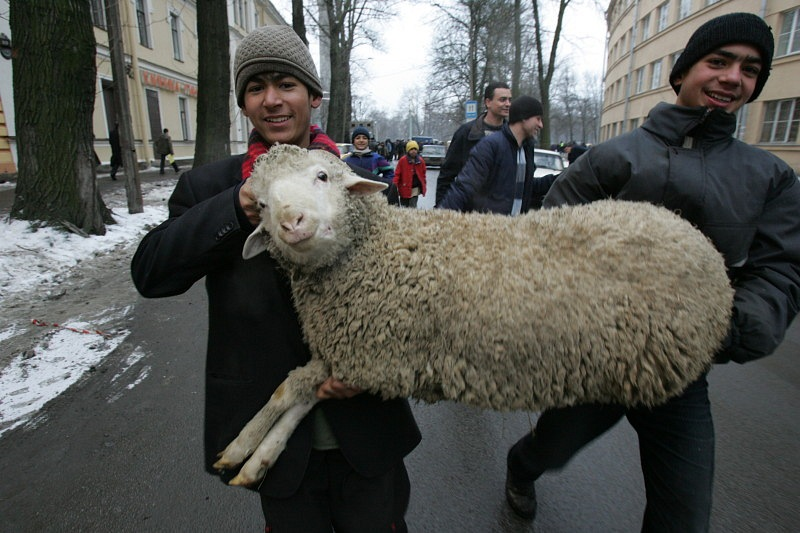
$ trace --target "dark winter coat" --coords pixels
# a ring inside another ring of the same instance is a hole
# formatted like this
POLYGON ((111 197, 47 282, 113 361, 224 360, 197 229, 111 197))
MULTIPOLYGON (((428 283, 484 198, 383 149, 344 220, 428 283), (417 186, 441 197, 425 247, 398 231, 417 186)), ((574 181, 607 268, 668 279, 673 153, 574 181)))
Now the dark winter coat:
POLYGON ((437 180, 436 205, 440 203, 448 191, 452 183, 464 166, 472 149, 483 138, 497 130, 488 126, 484 122, 486 114, 485 112, 474 120, 461 125, 454 134, 447 150, 446 157, 440 168, 437 180))
POLYGON ((800 182, 791 167, 770 153, 748 145, 732 137, 736 127, 736 116, 720 110, 711 111, 703 107, 689 108, 661 103, 651 111, 648 119, 640 128, 594 147, 573 163, 554 184, 545 199, 545 206, 585 203, 604 198, 650 202, 675 211, 698 227, 714 244, 724 257, 735 292, 734 315, 730 334, 717 360, 743 362, 769 355, 781 342, 788 327, 800 308, 800 182))
MULTIPOLYGON (((144 237, 132 261, 132 277, 137 288, 145 297, 165 297, 183 293, 204 276, 209 304, 208 342, 206 363, 205 464, 209 472, 216 473, 211 467, 216 457, 265 403, 290 370, 306 363, 310 358, 292 302, 288 280, 267 252, 249 260, 242 259, 242 247, 252 228, 238 204, 243 156, 234 156, 187 172, 182 175, 169 201, 169 219, 144 237)), ((413 449, 421 438, 407 402, 403 400, 385 401, 368 393, 346 400, 328 400, 319 404, 331 426, 344 455, 357 472, 365 476, 375 476, 388 470, 413 449)), ((272 497, 283 497, 293 494, 301 482, 312 446, 313 411, 300 425, 288 442, 286 449, 266 475, 261 492, 272 497)), ((227 481, 234 473, 226 473, 221 476, 227 481)), ((203 327, 198 320, 198 335, 203 327)))
MULTIPOLYGON (((510 214, 515 197, 518 144, 508 124, 504 124, 500 131, 482 139, 471 152, 468 160, 438 207, 463 211, 471 211, 510 214)), ((525 184, 522 202, 522 212, 541 206, 541 201, 555 178, 554 174, 540 179, 533 177, 536 167, 534 161, 534 139, 527 139, 522 145, 526 158, 525 184)))
POLYGON ((352 167, 358 167, 368 171, 372 174, 372 178, 387 183, 392 183, 394 176, 394 171, 392 166, 384 157, 377 153, 372 151, 366 154, 359 154, 355 152, 352 153, 343 160, 352 167))

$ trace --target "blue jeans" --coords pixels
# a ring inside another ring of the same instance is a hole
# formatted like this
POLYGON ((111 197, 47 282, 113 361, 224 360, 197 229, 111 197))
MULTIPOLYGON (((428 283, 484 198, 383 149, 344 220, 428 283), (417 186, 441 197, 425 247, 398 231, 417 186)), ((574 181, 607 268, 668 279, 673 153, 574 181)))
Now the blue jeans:
POLYGON ((647 501, 642 528, 642 532, 708 532, 712 497, 714 465, 714 433, 706 377, 702 376, 680 395, 661 405, 650 408, 627 409, 621 406, 592 404, 545 411, 539 418, 534 432, 523 437, 509 450, 508 463, 511 477, 518 482, 533 481, 546 471, 561 468, 584 446, 608 430, 625 416, 638 434, 641 466, 645 483, 647 501))

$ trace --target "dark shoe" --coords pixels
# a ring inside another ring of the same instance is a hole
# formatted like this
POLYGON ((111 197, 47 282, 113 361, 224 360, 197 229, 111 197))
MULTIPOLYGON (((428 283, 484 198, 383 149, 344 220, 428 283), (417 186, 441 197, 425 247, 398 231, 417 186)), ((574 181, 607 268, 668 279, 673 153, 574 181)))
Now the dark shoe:
POLYGON ((509 505, 516 514, 522 518, 531 520, 534 519, 537 511, 537 502, 535 490, 535 486, 534 481, 518 483, 513 480, 510 470, 507 470, 506 484, 505 489, 506 498, 509 505))

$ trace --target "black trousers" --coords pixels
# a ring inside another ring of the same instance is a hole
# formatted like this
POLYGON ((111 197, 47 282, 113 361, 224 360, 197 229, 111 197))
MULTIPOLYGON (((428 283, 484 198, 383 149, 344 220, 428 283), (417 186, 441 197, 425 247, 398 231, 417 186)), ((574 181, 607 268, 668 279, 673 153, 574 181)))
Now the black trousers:
MULTIPOLYGON (((168 154, 161 154, 160 165, 160 173, 163 174, 164 172, 165 161, 168 154)), ((179 172, 179 168, 177 164, 177 161, 173 161, 171 165, 176 173, 179 172)))
POLYGON ((410 498, 410 483, 404 463, 400 462, 388 472, 378 477, 366 478, 354 471, 339 450, 316 451, 312 450, 306 473, 299 489, 294 495, 281 499, 262 496, 261 501, 266 523, 265 533, 376 533, 408 533, 404 517, 410 498))
POLYGON ((715 440, 706 377, 702 376, 681 394, 656 407, 627 409, 617 405, 581 405, 565 408, 548 410, 542 413, 533 432, 526 435, 511 448, 508 455, 508 466, 512 478, 519 482, 532 481, 545 472, 563 467, 580 449, 615 425, 621 418, 626 417, 638 434, 640 459, 645 485, 647 502, 642 525, 642 532, 698 533, 708 531, 712 501, 715 440))

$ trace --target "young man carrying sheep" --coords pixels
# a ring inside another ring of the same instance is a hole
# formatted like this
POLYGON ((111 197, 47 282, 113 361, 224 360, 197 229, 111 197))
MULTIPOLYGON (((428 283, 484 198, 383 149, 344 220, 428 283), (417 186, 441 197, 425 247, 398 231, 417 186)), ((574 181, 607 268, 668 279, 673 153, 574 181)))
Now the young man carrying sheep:
MULTIPOLYGON (((242 257, 243 244, 260 219, 248 180, 256 158, 278 143, 329 151, 339 156, 334 142, 310 122, 311 111, 322 102, 322 88, 309 50, 290 27, 269 25, 253 31, 241 41, 235 56, 235 87, 238 105, 253 125, 247 153, 196 168, 182 175, 169 201, 169 219, 144 237, 132 261, 132 277, 137 288, 145 297, 164 297, 183 293, 204 276, 209 300, 209 323, 206 371, 205 450, 206 470, 228 481, 237 473, 212 469, 217 456, 270 397, 291 370, 306 363, 310 357, 291 298, 288 280, 268 253, 246 261, 242 257)), ((259 488, 267 531, 305 533, 407 531, 404 518, 411 490, 403 459, 419 442, 420 434, 406 400, 385 401, 330 378, 317 389, 317 398, 325 399, 302 421, 259 488)))
MULTIPOLYGON (((545 207, 592 202, 604 198, 650 202, 672 209, 700 229, 723 254, 735 294, 733 316, 728 335, 715 360, 719 363, 733 361, 741 363, 769 355, 781 342, 800 305, 800 185, 794 171, 777 157, 732 138, 737 123, 735 112, 759 96, 769 76, 774 46, 772 32, 762 19, 750 13, 733 13, 707 21, 692 35, 670 74, 670 82, 677 95, 676 105, 658 104, 640 128, 594 147, 568 167, 545 198, 545 207)), ((507 501, 518 515, 532 519, 536 513, 535 480, 545 472, 561 468, 584 446, 612 427, 624 416, 638 433, 641 463, 647 495, 642 531, 700 532, 709 530, 714 468, 714 433, 705 374, 678 396, 653 409, 628 409, 612 405, 582 405, 543 412, 534 431, 518 441, 508 453, 507 501)))
POLYGON ((503 125, 500 130, 480 140, 471 152, 467 161, 438 207, 462 211, 486 212, 515 215, 540 207, 542 199, 557 176, 549 175, 535 180, 534 142, 543 125, 542 118, 543 109, 541 103, 533 97, 523 95, 515 99, 511 104, 508 123, 503 125))

